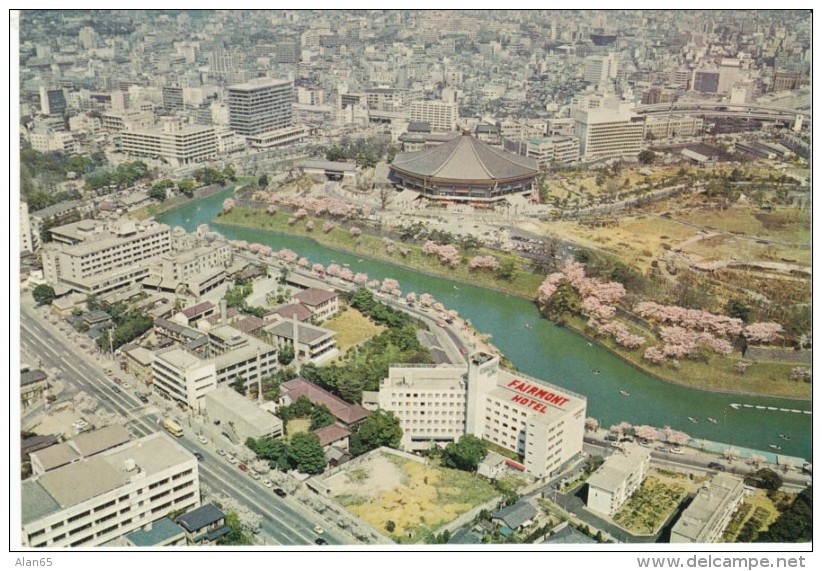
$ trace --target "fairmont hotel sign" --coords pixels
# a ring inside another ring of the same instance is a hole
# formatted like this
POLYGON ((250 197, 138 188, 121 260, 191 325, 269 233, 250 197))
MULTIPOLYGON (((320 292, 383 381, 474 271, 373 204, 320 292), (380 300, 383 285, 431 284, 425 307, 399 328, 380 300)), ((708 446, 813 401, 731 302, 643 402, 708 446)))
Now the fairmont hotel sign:
POLYGON ((513 379, 506 387, 520 393, 513 396, 511 401, 539 412, 543 414, 547 412, 547 404, 558 406, 562 406, 570 400, 569 398, 555 393, 548 389, 534 384, 527 383, 518 379, 513 379))

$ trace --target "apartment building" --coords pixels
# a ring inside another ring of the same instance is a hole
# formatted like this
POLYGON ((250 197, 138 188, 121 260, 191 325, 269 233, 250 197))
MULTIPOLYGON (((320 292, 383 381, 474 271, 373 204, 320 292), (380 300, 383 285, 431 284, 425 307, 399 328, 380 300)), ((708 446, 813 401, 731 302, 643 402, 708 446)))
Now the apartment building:
POLYGON ((532 137, 524 141, 504 140, 504 149, 535 159, 540 170, 545 170, 556 164, 573 164, 579 160, 579 140, 575 137, 557 136, 549 137, 532 137))
POLYGON ((611 516, 624 504, 639 487, 646 476, 650 465, 650 450, 637 444, 629 443, 617 453, 607 458, 603 464, 588 480, 588 489, 587 508, 611 516))
POLYGON ((478 352, 469 358, 468 366, 399 366, 390 368, 388 377, 381 383, 378 400, 380 408, 394 412, 400 420, 403 430, 402 448, 409 451, 426 449, 433 442, 444 443, 456 441, 462 434, 473 434, 523 457, 525 471, 537 477, 553 474, 582 450, 586 401, 584 397, 543 381, 500 368, 498 357, 478 352))
POLYGON ((671 531, 670 543, 714 543, 720 540, 723 532, 741 503, 745 492, 745 487, 743 479, 727 473, 718 473, 700 489, 692 502, 684 511, 674 526, 671 531))
POLYGON ((199 505, 200 489, 197 461, 193 455, 165 433, 159 432, 83 458, 26 480, 22 483, 22 546, 27 547, 89 547, 98 546, 160 520, 171 512, 190 509, 199 505))
POLYGON ((181 285, 194 296, 198 297, 218 286, 225 281, 226 277, 225 269, 233 262, 233 250, 227 242, 216 242, 210 245, 205 245, 181 252, 164 254, 150 267, 150 277, 144 281, 144 285, 157 289, 176 291, 181 285))
POLYGON ((331 360, 339 354, 339 350, 336 345, 335 332, 321 327, 299 322, 294 319, 285 319, 264 328, 262 335, 279 348, 288 345, 295 346, 295 359, 299 364, 310 363, 321 365, 331 360))
POLYGON ((168 121, 161 128, 124 130, 120 135, 120 150, 132 156, 156 158, 161 157, 176 167, 215 159, 217 155, 217 138, 213 127, 200 125, 185 125, 179 122, 168 121))
POLYGON ((62 230, 74 229, 77 242, 72 245, 50 244, 43 248, 42 259, 45 279, 52 285, 61 284, 81 293, 99 295, 140 281, 148 275, 150 262, 171 250, 170 227, 155 222, 141 223, 128 220, 121 220, 113 223, 102 225, 93 221, 85 221, 52 230, 52 235, 69 235, 62 230))

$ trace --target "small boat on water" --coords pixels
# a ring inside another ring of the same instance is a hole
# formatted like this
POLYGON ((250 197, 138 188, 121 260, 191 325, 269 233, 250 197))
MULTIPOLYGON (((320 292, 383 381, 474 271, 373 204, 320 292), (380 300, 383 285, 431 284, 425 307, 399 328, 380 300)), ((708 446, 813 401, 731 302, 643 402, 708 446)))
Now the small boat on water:
POLYGON ((621 390, 619 391, 622 396, 631 396, 629 395, 631 394, 624 390, 621 390))
POLYGON ((776 450, 781 450, 782 447, 778 445, 772 444, 768 444, 769 448, 776 450))
POLYGON ((599 369, 595 369, 591 372, 596 375, 602 374, 601 373, 601 371, 599 369))
POLYGON ((787 435, 783 434, 779 434, 778 437, 781 439, 786 441, 791 440, 791 437, 787 435))
POLYGON ((718 421, 716 419, 709 417, 708 416, 708 421, 714 424, 718 424, 718 421))
POLYGON ((696 418, 692 417, 688 417, 688 420, 693 423, 698 423, 698 420, 696 418))

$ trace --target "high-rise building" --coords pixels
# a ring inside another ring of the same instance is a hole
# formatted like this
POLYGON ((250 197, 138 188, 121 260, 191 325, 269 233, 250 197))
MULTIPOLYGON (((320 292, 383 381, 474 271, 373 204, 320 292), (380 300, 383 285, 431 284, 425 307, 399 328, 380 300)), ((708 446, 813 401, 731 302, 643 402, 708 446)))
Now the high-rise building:
POLYGON ((430 101, 414 101, 411 103, 410 116, 410 121, 415 122, 427 122, 433 131, 456 131, 458 115, 458 104, 437 100, 432 100, 430 101))
POLYGON ((163 108, 172 111, 184 109, 184 105, 183 88, 178 86, 162 86, 162 94, 163 108))
POLYGON ((294 99, 294 92, 292 82, 285 80, 280 80, 269 78, 257 78, 241 84, 233 85, 228 87, 228 104, 230 123, 230 127, 239 134, 246 136, 256 135, 289 126, 292 122, 292 112, 291 105, 294 99))
POLYGON ((580 143, 580 153, 585 161, 608 157, 637 155, 641 150, 645 127, 644 118, 635 114, 628 109, 620 106, 617 108, 604 108, 588 110, 578 110, 575 115, 576 127, 576 134, 580 143))
POLYGON ((138 129, 121 131, 121 150, 129 155, 147 157, 161 157, 175 166, 185 165, 210 160, 216 158, 217 152, 217 141, 214 127, 202 125, 186 125, 172 121, 163 124, 163 128, 138 129))
POLYGON ((619 60, 617 53, 613 52, 606 55, 595 55, 584 58, 584 80, 589 83, 596 84, 601 84, 609 82, 617 77, 619 60))
POLYGON ((63 89, 49 89, 44 86, 40 86, 40 94, 41 112, 46 115, 62 115, 67 110, 67 103, 63 89))

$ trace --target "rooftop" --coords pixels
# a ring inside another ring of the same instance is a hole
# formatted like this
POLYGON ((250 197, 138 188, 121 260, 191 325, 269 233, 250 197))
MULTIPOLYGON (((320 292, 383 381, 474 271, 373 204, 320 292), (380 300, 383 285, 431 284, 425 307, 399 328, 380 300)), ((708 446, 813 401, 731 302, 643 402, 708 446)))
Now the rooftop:
POLYGON ((299 397, 304 396, 314 404, 324 404, 334 416, 347 425, 363 420, 370 415, 369 411, 357 404, 350 404, 303 378, 299 377, 282 383, 281 387, 283 395, 287 397, 293 404, 299 397))
POLYGON ((312 287, 297 293, 293 297, 300 302, 308 306, 316 306, 338 297, 337 292, 312 287))
POLYGON ((184 528, 190 533, 196 532, 225 518, 226 514, 212 503, 208 503, 199 507, 176 518, 176 522, 184 528))

